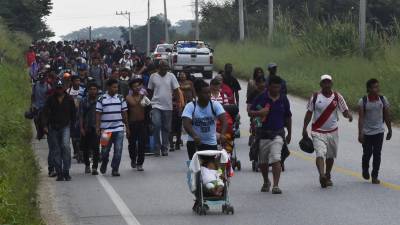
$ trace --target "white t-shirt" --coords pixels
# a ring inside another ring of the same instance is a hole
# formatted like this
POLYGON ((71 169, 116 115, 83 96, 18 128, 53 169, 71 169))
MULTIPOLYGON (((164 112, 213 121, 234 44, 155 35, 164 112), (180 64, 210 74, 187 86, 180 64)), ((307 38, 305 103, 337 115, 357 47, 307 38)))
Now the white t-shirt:
POLYGON ((162 110, 173 110, 173 106, 172 101, 173 91, 179 88, 179 84, 174 74, 167 72, 166 76, 162 76, 157 73, 152 74, 150 77, 149 83, 148 84, 148 88, 153 91, 153 96, 151 100, 152 102, 152 107, 155 108, 162 110))
POLYGON ((217 170, 209 169, 206 167, 202 166, 201 168, 201 172, 203 184, 206 184, 220 179, 219 174, 217 170))
MULTIPOLYGON (((312 130, 318 132, 327 132, 336 130, 338 127, 339 116, 338 115, 338 110, 343 113, 344 112, 349 109, 342 95, 338 93, 337 92, 338 98, 337 107, 322 126, 316 130, 312 130)), ((318 120, 321 115, 326 109, 334 99, 335 97, 334 93, 328 98, 323 95, 322 93, 318 93, 315 105, 315 107, 314 108, 313 97, 312 95, 310 99, 307 106, 308 111, 313 112, 313 124, 318 120)))

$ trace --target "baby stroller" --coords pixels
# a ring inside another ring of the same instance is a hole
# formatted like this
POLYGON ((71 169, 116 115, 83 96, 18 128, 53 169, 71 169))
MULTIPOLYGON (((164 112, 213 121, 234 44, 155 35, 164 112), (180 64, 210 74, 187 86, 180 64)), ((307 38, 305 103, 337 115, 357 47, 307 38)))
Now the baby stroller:
POLYGON ((250 118, 250 134, 248 144, 250 148, 249 156, 250 160, 252 163, 252 171, 254 172, 258 172, 259 168, 258 167, 258 144, 256 138, 256 131, 255 120, 254 118, 250 118))
POLYGON ((219 151, 213 150, 206 150, 204 151, 200 151, 195 153, 191 161, 187 163, 189 168, 187 176, 187 179, 190 191, 193 193, 196 199, 196 202, 193 209, 197 214, 202 215, 206 215, 209 209, 208 205, 221 205, 222 212, 226 214, 234 214, 234 208, 230 205, 229 198, 229 181, 231 176, 230 171, 227 165, 229 161, 229 157, 228 153, 224 150, 219 151), (203 183, 201 171, 201 165, 211 159, 216 161, 223 170, 223 174, 225 178, 223 181, 224 185, 222 195, 220 196, 216 196, 205 191, 205 187, 203 183))
MULTIPOLYGON (((237 106, 235 105, 223 105, 224 109, 226 112, 228 127, 225 135, 226 143, 224 147, 223 145, 224 148, 230 156, 230 160, 232 168, 239 171, 241 170, 241 163, 239 159, 238 161, 237 154, 237 150, 235 144, 235 140, 238 127, 238 123, 240 123, 240 119, 236 119, 238 118, 239 110, 237 106)), ((221 125, 218 120, 217 125, 217 132, 220 133, 221 127, 221 125)))

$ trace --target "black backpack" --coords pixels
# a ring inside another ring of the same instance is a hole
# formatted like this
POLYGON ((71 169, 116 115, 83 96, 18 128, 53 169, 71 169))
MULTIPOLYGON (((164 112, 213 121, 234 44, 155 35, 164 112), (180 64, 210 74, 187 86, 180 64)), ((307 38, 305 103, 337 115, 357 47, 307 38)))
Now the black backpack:
MULTIPOLYGON (((386 101, 384 97, 385 96, 379 95, 379 98, 383 104, 382 110, 383 112, 382 111, 383 115, 382 113, 383 120, 384 122, 384 110, 386 103, 386 101)), ((368 101, 368 97, 367 96, 363 96, 362 100, 363 102, 363 110, 365 114, 366 111, 366 105, 368 101)))
MULTIPOLYGON (((193 102, 192 100, 192 102, 194 106, 192 114, 192 122, 193 124, 195 111, 197 104, 196 100, 195 99, 193 102)), ((217 117, 216 113, 214 109, 213 102, 211 99, 210 102, 212 113, 214 116, 215 117, 217 117)))

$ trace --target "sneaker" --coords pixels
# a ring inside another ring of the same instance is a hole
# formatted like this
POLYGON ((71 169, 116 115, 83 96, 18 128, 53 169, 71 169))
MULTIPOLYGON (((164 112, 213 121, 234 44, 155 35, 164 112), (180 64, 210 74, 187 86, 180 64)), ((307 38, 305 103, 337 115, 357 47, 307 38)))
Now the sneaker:
POLYGON ((71 181, 72 178, 71 177, 69 174, 69 172, 68 172, 64 174, 64 177, 65 181, 71 181))
POLYGON ((369 180, 370 179, 370 175, 369 171, 364 171, 362 172, 362 176, 365 180, 369 180))
POLYGON ((56 177, 57 175, 58 174, 54 171, 50 171, 48 174, 49 177, 56 177))
POLYGON ((170 147, 169 151, 172 152, 176 151, 175 150, 175 148, 174 147, 170 147))
POLYGON ((333 185, 333 183, 331 179, 331 175, 330 174, 326 174, 326 176, 327 182, 326 180, 327 187, 332 187, 333 185))
POLYGON ((64 181, 64 176, 60 175, 57 175, 56 181, 64 181))
POLYGON ((144 171, 143 166, 142 165, 138 165, 137 167, 137 171, 144 171))
POLYGON ((136 168, 136 162, 135 161, 131 161, 131 168, 136 168))
POLYGON ((261 189, 261 192, 269 192, 270 190, 271 183, 269 181, 268 183, 264 183, 261 189))
POLYGON ((97 169, 92 169, 92 175, 98 175, 98 173, 97 169))
POLYGON ((85 166, 85 173, 87 174, 91 173, 91 171, 90 166, 85 166))
POLYGON ((377 178, 372 178, 372 182, 371 180, 372 184, 380 184, 380 180, 377 178))
POLYGON ((100 168, 100 172, 103 174, 105 174, 107 169, 107 165, 108 163, 103 161, 100 168))
POLYGON ((162 156, 168 156, 168 152, 167 151, 163 151, 162 154, 162 156))
POLYGON ((276 186, 277 187, 273 187, 272 190, 272 194, 282 194, 282 192, 280 188, 276 186))
POLYGON ((319 180, 320 180, 321 189, 322 188, 326 188, 327 186, 327 179, 324 175, 322 178, 321 176, 319 180))
POLYGON ((154 157, 159 157, 160 155, 160 151, 158 150, 157 152, 156 150, 153 154, 154 157))
POLYGON ((112 172, 112 176, 115 177, 119 177, 120 175, 120 174, 117 170, 113 170, 112 172))

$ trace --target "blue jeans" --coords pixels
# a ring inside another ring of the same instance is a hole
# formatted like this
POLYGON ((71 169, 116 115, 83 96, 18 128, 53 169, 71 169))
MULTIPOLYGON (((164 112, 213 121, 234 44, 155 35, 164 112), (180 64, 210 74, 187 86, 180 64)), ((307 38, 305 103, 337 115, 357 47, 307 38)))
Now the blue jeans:
POLYGON ((102 148, 101 152, 102 162, 107 164, 109 160, 109 155, 112 145, 114 145, 114 152, 112 161, 111 166, 113 170, 114 171, 118 171, 121 160, 122 152, 123 149, 124 131, 116 131, 118 132, 113 132, 107 147, 103 148, 102 148))
POLYGON ((51 163, 52 156, 54 160, 54 166, 56 171, 58 175, 64 174, 69 172, 71 165, 71 159, 70 136, 70 128, 69 126, 59 129, 55 129, 50 126, 49 129, 48 139, 49 145, 49 155, 48 159, 49 163, 49 168, 51 163))
POLYGON ((169 137, 171 130, 172 110, 162 110, 155 108, 153 108, 151 112, 152 121, 153 125, 153 134, 155 142, 155 150, 157 151, 161 150, 164 152, 168 152, 169 142, 169 137), (161 140, 160 138, 161 135, 161 140))
POLYGON ((55 171, 55 167, 54 150, 53 144, 50 138, 49 139, 50 134, 49 133, 47 140, 49 152, 48 153, 48 159, 47 157, 48 165, 48 171, 49 173, 55 171))

